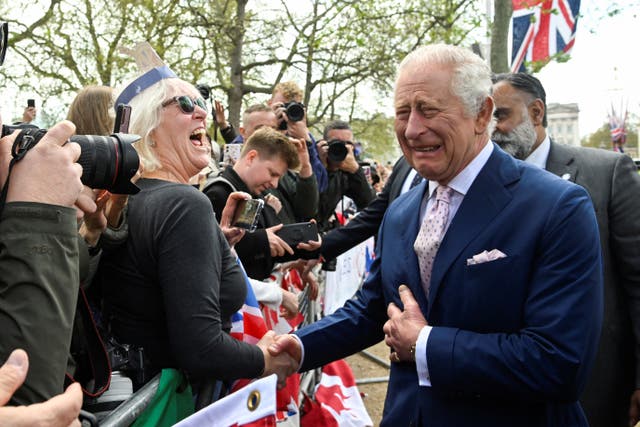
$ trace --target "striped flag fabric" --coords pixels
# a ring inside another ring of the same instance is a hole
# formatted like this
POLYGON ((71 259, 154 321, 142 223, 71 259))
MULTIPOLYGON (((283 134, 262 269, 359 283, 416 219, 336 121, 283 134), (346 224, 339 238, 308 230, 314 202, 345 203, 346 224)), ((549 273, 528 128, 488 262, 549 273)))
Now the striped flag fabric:
POLYGON ((304 404, 305 412, 301 419, 301 427, 371 427, 373 423, 365 408, 364 403, 357 387, 353 373, 346 361, 342 360, 337 360, 323 367, 320 381, 316 388, 314 400, 307 398, 304 404))
MULTIPOLYGON (((241 309, 232 315, 232 325, 230 333, 234 338, 252 344, 256 344, 267 331, 267 327, 263 318, 261 309, 254 294, 248 278, 245 273, 245 280, 247 288, 247 295, 244 303, 241 309)), ((238 258, 238 262, 244 271, 238 258)))
MULTIPOLYGON (((232 325, 230 333, 237 340, 252 344, 256 344, 269 329, 260 306, 253 292, 251 284, 239 258, 237 260, 243 272, 247 289, 247 295, 244 303, 241 309, 232 316, 232 325)), ((278 423, 282 423, 288 420, 297 420, 298 416, 297 398, 299 391, 299 374, 294 374, 288 378, 285 387, 274 391, 276 398, 276 406, 275 419, 278 423)), ((232 396, 255 382, 255 380, 241 379, 234 382, 231 387, 232 396)))
POLYGON ((511 53, 511 72, 526 72, 525 62, 536 62, 545 61, 561 52, 568 53, 574 45, 580 4, 580 0, 512 0, 513 10, 511 25, 512 48, 511 53))

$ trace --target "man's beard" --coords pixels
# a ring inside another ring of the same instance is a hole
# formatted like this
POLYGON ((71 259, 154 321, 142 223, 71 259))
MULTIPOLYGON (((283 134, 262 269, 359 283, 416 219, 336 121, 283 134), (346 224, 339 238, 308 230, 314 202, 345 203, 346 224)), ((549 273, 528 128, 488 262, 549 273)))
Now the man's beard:
POLYGON ((503 150, 520 160, 524 160, 529 156, 536 141, 536 134, 534 126, 528 114, 524 117, 524 121, 510 132, 506 133, 499 132, 496 128, 492 135, 492 140, 496 142, 503 150))

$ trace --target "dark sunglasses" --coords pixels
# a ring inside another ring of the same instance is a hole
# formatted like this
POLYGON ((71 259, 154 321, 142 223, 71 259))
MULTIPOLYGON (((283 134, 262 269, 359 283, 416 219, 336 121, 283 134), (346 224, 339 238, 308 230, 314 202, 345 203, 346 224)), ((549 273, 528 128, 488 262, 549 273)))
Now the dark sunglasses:
POLYGON ((162 107, 165 107, 173 103, 177 103, 181 111, 186 114, 193 114, 196 105, 206 111, 207 110, 206 106, 205 101, 202 97, 192 98, 183 94, 182 96, 176 96, 162 103, 162 107))

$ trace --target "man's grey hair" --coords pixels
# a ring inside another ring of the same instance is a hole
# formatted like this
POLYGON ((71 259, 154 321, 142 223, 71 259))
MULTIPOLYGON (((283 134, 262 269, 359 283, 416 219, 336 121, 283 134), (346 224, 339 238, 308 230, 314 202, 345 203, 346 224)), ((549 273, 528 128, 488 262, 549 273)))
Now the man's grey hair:
POLYGON ((352 130, 350 126, 346 121, 338 120, 334 120, 330 122, 325 126, 323 134, 323 137, 328 143, 329 139, 329 132, 333 130, 352 130))
POLYGON ((490 93, 492 84, 490 69, 484 60, 470 50, 462 47, 443 44, 434 44, 421 47, 408 54, 401 63, 398 70, 398 77, 408 66, 425 66, 429 64, 438 64, 453 67, 453 73, 451 81, 451 92, 460 99, 464 106, 466 113, 470 116, 476 116, 481 110, 483 105, 490 93))

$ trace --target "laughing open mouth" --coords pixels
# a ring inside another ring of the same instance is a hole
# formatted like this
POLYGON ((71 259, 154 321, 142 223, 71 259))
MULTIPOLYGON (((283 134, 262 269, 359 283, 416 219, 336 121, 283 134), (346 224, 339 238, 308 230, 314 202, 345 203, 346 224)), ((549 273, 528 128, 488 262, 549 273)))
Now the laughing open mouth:
POLYGON ((196 146, 201 146, 205 145, 206 133, 206 132, 204 128, 199 128, 192 132, 189 138, 196 146))

